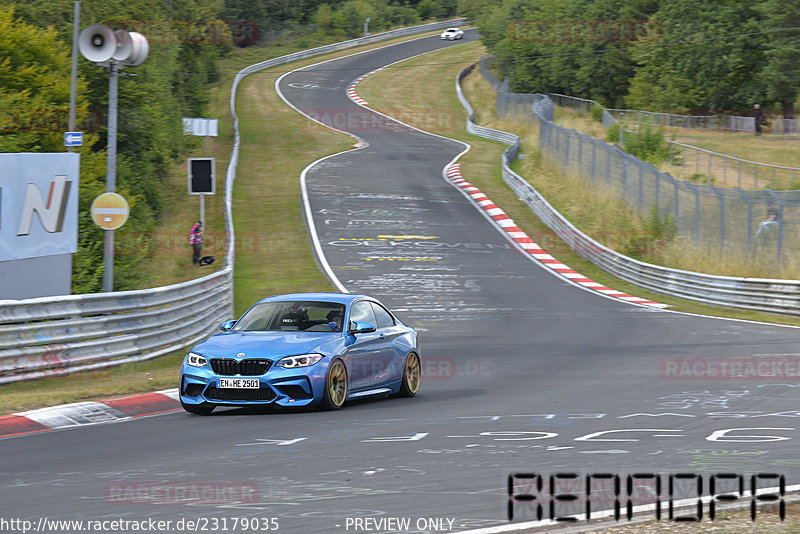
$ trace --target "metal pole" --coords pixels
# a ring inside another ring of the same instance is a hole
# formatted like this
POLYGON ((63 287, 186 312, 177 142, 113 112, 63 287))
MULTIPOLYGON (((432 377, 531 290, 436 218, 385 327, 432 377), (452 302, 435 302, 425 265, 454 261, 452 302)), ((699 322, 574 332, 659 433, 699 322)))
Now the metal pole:
MULTIPOLYGON (((75 0, 74 5, 73 33, 72 44, 71 76, 70 97, 69 108, 68 131, 75 131, 76 113, 77 70, 78 58, 78 42, 80 19, 80 0, 75 0)), ((75 149, 71 146, 66 149, 71 152, 75 149)))
MULTIPOLYGON (((107 160, 106 192, 115 192, 116 184, 116 176, 115 172, 116 166, 117 136, 117 103, 118 89, 119 67, 117 62, 112 61, 110 67, 109 90, 107 160)), ((104 251, 103 292, 113 292, 114 257, 114 230, 106 230, 104 238, 104 251)))
MULTIPOLYGON (((206 231, 205 214, 205 194, 201 192, 200 197, 200 219, 203 231, 204 232, 206 231)), ((210 136, 206 134, 205 139, 205 153, 206 157, 210 157, 209 144, 209 140, 210 136)), ((208 133, 208 127, 209 129, 208 121, 206 121, 206 133, 208 133)))

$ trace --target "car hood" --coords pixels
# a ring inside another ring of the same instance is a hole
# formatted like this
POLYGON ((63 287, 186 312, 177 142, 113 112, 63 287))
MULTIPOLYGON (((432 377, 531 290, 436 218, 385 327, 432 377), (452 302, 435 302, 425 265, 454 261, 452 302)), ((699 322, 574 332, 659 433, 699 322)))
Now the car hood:
POLYGON ((234 357, 240 353, 244 353, 246 357, 267 357, 271 358, 316 352, 328 355, 336 352, 336 348, 343 344, 343 336, 337 333, 285 332, 231 332, 218 334, 195 346, 192 350, 206 357, 234 357))

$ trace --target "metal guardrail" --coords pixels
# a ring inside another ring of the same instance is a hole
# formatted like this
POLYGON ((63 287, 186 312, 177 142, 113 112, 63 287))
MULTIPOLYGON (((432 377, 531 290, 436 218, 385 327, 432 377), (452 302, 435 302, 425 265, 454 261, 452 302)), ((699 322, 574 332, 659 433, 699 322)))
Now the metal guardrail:
MULTIPOLYGON (((800 281, 720 276, 675 269, 646 263, 623 255, 603 245, 582 232, 562 215, 528 182, 509 168, 511 147, 502 154, 502 175, 504 180, 538 217, 576 252, 610 274, 641 287, 661 293, 714 305, 800 316, 800 281)), ((519 147, 519 138, 512 134, 484 128, 473 123, 474 111, 461 90, 461 80, 475 68, 473 64, 459 74, 456 81, 456 89, 459 100, 468 113, 467 131, 476 135, 502 141, 512 145, 515 155, 519 147)), ((547 115, 545 110, 552 109, 552 102, 547 95, 538 95, 539 99, 531 108, 540 121, 552 124, 552 115, 547 115)))
POLYGON ((464 18, 395 30, 290 54, 248 66, 236 74, 231 89, 230 108, 233 119, 234 140, 225 180, 225 222, 228 240, 224 267, 211 275, 178 284, 142 290, 15 300, 0 300, 0 384, 22 380, 108 367, 119 364, 150 359, 184 349, 211 335, 222 321, 233 316, 233 274, 235 239, 232 216, 232 193, 240 147, 240 137, 235 102, 238 85, 245 76, 278 65, 354 47, 444 28, 463 23, 464 18))

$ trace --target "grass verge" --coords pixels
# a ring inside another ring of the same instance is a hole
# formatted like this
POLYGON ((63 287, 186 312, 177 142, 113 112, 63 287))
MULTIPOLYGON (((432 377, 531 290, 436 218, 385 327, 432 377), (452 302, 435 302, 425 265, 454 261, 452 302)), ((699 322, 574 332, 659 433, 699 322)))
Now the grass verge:
MULTIPOLYGON (((462 157, 462 175, 483 191, 498 205, 535 241, 566 264, 596 281, 618 290, 671 305, 673 309, 707 315, 796 325, 800 325, 800 318, 710 306, 645 290, 611 276, 574 252, 530 211, 504 183, 500 174, 500 157, 505 145, 466 134, 464 124, 466 115, 455 94, 454 79, 458 72, 486 53, 480 43, 469 43, 458 47, 426 54, 375 73, 359 84, 358 92, 373 108, 425 130, 468 142, 473 148, 462 157), (439 117, 453 117, 445 122, 439 117)), ((553 204, 563 213, 578 204, 571 199, 580 194, 575 185, 564 181, 564 177, 545 165, 538 148, 537 129, 529 122, 497 118, 494 113, 495 91, 476 71, 466 78, 463 87, 466 96, 476 111, 476 122, 484 126, 516 133, 523 138, 522 151, 527 157, 514 164, 515 169, 538 189, 544 183, 563 188, 563 202, 553 204)), ((542 190, 543 194, 550 200, 552 191, 542 190)))
MULTIPOLYGON (((436 33, 432 32, 356 48, 277 67, 250 76, 240 85, 236 109, 240 117, 241 149, 233 197, 235 231, 237 239, 234 311, 238 316, 257 299, 284 292, 335 290, 316 266, 300 209, 299 174, 305 166, 319 157, 344 150, 351 146, 353 138, 312 123, 286 105, 274 91, 273 84, 280 74, 301 66, 436 33)), ((151 274, 141 287, 154 287, 191 279, 212 272, 224 259, 224 234, 223 197, 225 173, 232 144, 232 124, 228 102, 233 77, 243 66, 314 46, 300 39, 235 50, 220 63, 221 81, 211 88, 212 97, 208 117, 220 118, 220 137, 212 138, 209 145, 210 155, 216 158, 217 195, 206 197, 206 241, 202 253, 216 255, 218 262, 209 267, 192 266, 188 235, 190 225, 199 217, 199 199, 186 194, 186 164, 176 165, 166 185, 170 208, 163 217, 156 237, 162 249, 147 269, 151 274)), ((180 362, 185 350, 159 359, 94 371, 0 385, 0 415, 66 403, 103 399, 176 387, 180 362)), ((189 157, 203 157, 206 153, 204 139, 198 138, 189 157)))

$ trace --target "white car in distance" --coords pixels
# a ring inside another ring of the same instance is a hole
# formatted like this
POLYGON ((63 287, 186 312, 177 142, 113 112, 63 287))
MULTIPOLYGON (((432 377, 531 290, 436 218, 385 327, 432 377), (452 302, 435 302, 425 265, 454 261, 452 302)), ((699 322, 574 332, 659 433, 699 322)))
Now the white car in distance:
POLYGON ((448 28, 440 35, 441 39, 446 40, 451 40, 462 39, 464 35, 463 29, 455 28, 448 28))

